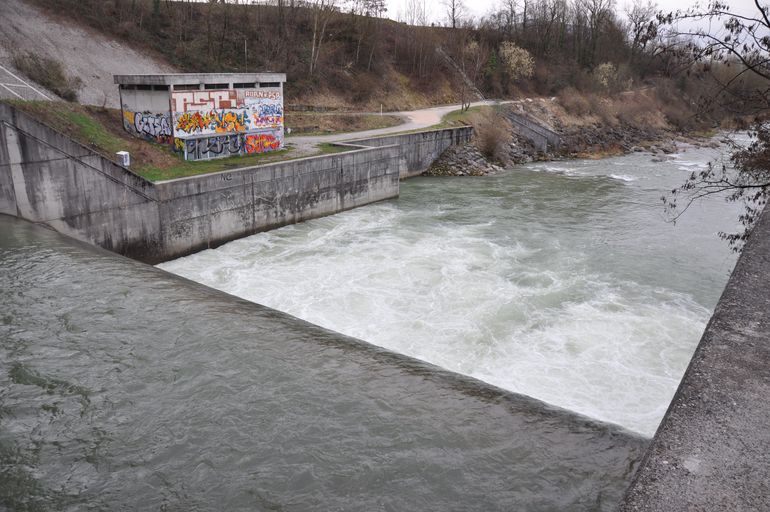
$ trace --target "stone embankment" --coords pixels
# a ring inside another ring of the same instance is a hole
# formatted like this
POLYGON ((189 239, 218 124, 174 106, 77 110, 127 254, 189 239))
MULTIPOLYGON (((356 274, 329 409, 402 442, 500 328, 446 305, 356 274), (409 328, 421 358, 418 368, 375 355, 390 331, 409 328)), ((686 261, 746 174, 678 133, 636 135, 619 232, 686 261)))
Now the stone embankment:
POLYGON ((542 151, 524 137, 514 133, 509 141, 501 143, 502 147, 495 153, 497 158, 492 159, 485 156, 479 148, 477 140, 449 148, 425 171, 424 175, 435 176, 479 176, 496 173, 508 166, 532 162, 576 158, 597 158, 643 151, 651 153, 653 161, 665 161, 669 155, 679 151, 679 144, 686 144, 698 147, 713 147, 719 144, 715 139, 697 137, 689 137, 669 131, 655 128, 643 129, 628 125, 610 126, 597 124, 557 130, 563 139, 559 148, 542 151))
POLYGON ((504 145, 498 153, 502 157, 498 160, 489 159, 483 154, 474 141, 447 149, 423 174, 430 176, 481 176, 498 172, 502 170, 507 166, 527 163, 532 161, 554 159, 552 155, 538 151, 532 144, 522 137, 513 134, 512 140, 504 145))

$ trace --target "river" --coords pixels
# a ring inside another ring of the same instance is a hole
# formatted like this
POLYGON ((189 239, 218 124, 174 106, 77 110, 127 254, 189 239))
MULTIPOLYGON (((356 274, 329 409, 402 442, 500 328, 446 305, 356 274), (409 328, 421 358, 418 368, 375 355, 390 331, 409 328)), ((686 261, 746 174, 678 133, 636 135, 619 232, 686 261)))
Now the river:
POLYGON ((205 511, 403 511, 614 510, 647 444, 643 438, 378 348, 65 237, 44 228, 0 215, 0 511, 123 510, 205 511))
POLYGON ((735 262, 735 256, 716 233, 736 231, 738 206, 715 196, 695 204, 675 224, 666 221, 660 196, 720 155, 719 149, 689 147, 676 154, 657 157, 645 152, 615 158, 528 164, 488 177, 418 178, 402 182, 400 198, 263 233, 160 265, 163 269, 334 330, 537 399, 650 436, 658 426, 735 262))

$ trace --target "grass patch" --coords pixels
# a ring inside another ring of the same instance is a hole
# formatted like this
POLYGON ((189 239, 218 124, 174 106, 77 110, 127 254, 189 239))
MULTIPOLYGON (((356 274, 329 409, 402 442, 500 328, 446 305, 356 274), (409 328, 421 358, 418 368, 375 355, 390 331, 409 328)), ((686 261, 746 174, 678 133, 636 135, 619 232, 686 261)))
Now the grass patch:
POLYGON ((471 125, 473 124, 474 115, 489 113, 493 111, 493 107, 482 105, 480 106, 476 106, 464 111, 461 109, 449 112, 443 116, 441 122, 428 128, 429 129, 437 129, 471 125))
POLYGON ((353 150, 357 148, 347 146, 343 146, 332 143, 321 143, 316 146, 319 150, 321 154, 331 154, 344 152, 353 150))
MULTIPOLYGON (((63 102, 4 100, 35 118, 70 137, 112 161, 116 161, 115 152, 125 150, 131 154, 131 171, 151 181, 159 181, 224 171, 294 159, 293 149, 289 148, 265 153, 199 161, 185 161, 181 154, 172 152, 168 146, 149 142, 134 137, 124 131, 122 125, 122 115, 120 110, 108 109, 63 102)), ((346 148, 332 149, 330 144, 328 148, 319 148, 318 154, 333 153, 346 148)))
POLYGON ((213 159, 197 161, 185 161, 181 155, 173 155, 178 161, 177 165, 168 168, 146 167, 142 170, 142 176, 152 181, 161 181, 224 171, 282 161, 292 159, 287 157, 292 150, 288 149, 273 151, 266 153, 213 159))
POLYGON ((41 56, 33 52, 14 54, 12 61, 14 66, 23 74, 30 79, 55 93, 62 98, 70 102, 77 101, 77 92, 82 86, 82 80, 78 77, 71 77, 67 75, 61 63, 53 59, 41 56))
POLYGON ((292 129, 292 135, 323 135, 361 131, 386 128, 403 124, 404 120, 399 116, 389 115, 367 114, 335 113, 285 112, 285 126, 292 129))

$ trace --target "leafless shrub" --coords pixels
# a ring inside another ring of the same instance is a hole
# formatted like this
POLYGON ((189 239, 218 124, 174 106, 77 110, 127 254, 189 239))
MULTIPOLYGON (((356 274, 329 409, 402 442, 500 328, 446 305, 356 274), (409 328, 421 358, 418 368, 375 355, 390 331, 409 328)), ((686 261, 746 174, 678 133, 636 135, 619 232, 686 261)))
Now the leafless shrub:
POLYGON ((584 95, 582 93, 571 87, 567 87, 560 92, 558 96, 558 101, 567 112, 568 113, 575 116, 584 116, 589 114, 591 110, 591 105, 584 95))
POLYGON ((474 128, 475 139, 475 143, 481 153, 488 159, 499 162, 504 163, 507 158, 506 149, 512 138, 512 129, 509 123, 499 112, 492 110, 488 110, 473 114, 471 118, 471 123, 474 128))

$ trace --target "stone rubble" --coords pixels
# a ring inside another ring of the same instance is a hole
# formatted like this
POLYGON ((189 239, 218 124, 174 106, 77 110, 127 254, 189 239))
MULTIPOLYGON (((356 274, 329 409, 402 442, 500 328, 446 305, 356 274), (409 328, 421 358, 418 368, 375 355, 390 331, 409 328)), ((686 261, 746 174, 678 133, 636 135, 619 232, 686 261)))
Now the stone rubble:
POLYGON ((640 152, 650 152, 653 162, 662 162, 670 159, 672 155, 680 151, 680 144, 687 144, 699 147, 714 147, 719 142, 706 138, 680 136, 667 131, 655 129, 642 129, 630 126, 608 126, 596 124, 567 130, 561 130, 562 144, 558 151, 544 153, 537 150, 530 142, 514 133, 510 142, 499 153, 504 161, 493 161, 485 157, 474 142, 448 148, 423 174, 430 176, 481 176, 495 173, 509 166, 535 161, 608 156, 640 152))

